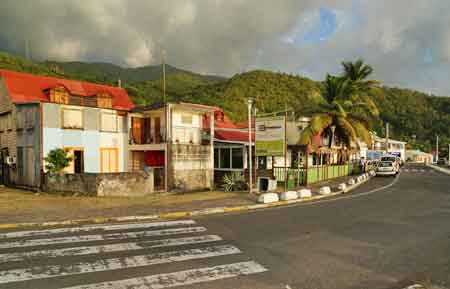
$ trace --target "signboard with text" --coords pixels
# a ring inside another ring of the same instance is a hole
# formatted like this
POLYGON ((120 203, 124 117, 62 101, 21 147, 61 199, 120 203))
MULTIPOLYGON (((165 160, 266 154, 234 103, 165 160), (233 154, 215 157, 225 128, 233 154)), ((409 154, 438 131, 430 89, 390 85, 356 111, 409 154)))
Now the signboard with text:
POLYGON ((272 117, 266 117, 256 118, 255 123, 255 144, 256 156, 283 156, 285 147, 285 121, 284 116, 276 116, 272 117))

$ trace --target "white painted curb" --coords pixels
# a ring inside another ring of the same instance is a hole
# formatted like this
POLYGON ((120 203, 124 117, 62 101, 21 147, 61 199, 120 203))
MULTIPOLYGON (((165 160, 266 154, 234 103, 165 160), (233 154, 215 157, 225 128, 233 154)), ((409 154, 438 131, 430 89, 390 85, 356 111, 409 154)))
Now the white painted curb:
POLYGON ((258 198, 258 203, 262 203, 265 204, 269 203, 278 202, 279 200, 278 194, 274 193, 267 193, 260 195, 258 198))
POLYGON ((285 192, 282 192, 280 195, 280 200, 286 201, 290 200, 294 200, 298 198, 298 195, 296 191, 289 191, 285 192))
POLYGON ((344 191, 347 187, 348 186, 344 183, 342 183, 338 185, 338 190, 344 191))
POLYGON ((356 183, 354 178, 352 178, 348 180, 347 184, 350 185, 354 185, 356 183))
POLYGON ((302 189, 297 192, 298 193, 298 197, 301 198, 308 198, 312 197, 312 193, 310 189, 302 189))
POLYGON ((323 186, 325 187, 321 187, 319 190, 319 194, 323 195, 327 195, 331 194, 331 188, 328 186, 323 186))
POLYGON ((435 165, 429 164, 427 166, 432 168, 436 170, 445 174, 450 175, 450 169, 441 168, 441 167, 435 165))

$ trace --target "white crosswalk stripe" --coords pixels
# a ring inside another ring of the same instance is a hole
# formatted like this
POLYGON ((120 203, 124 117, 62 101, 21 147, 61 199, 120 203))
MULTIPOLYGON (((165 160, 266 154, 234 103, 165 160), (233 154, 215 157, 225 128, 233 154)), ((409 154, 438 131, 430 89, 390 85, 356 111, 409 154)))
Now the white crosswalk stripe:
POLYGON ((166 239, 149 241, 137 243, 136 242, 105 245, 76 247, 48 250, 41 250, 29 252, 8 253, 0 254, 0 263, 19 261, 24 261, 35 258, 51 258, 67 256, 75 256, 93 254, 106 253, 135 250, 166 247, 193 244, 198 244, 202 243, 219 241, 223 239, 216 235, 203 235, 205 236, 200 236, 181 238, 166 239))
POLYGON ((187 227, 185 228, 179 228, 169 229, 150 231, 145 231, 122 233, 117 233, 101 235, 83 235, 77 236, 63 237, 44 239, 37 239, 25 240, 10 242, 0 243, 0 248, 12 248, 23 247, 38 246, 54 244, 74 243, 96 241, 112 240, 116 240, 132 238, 138 238, 156 236, 161 236, 192 233, 203 232, 207 229, 203 227, 187 227))
POLYGON ((58 279, 52 288, 89 289, 98 289, 165 288, 207 282, 239 276, 260 273, 268 270, 252 260, 242 262, 243 255, 240 249, 233 245, 227 244, 219 235, 201 235, 208 230, 191 220, 161 222, 108 225, 98 225, 40 230, 0 233, 0 284, 20 284, 27 281, 27 288, 43 289, 42 284, 33 287, 34 281, 58 279), (181 262, 188 264, 202 264, 201 259, 215 260, 221 263, 207 267, 195 268, 199 265, 188 265, 189 270, 181 271, 152 273, 154 269, 164 265, 165 271, 170 271, 171 263, 181 262), (120 272, 131 268, 142 268, 136 278, 120 278, 120 272), (68 276, 90 274, 90 278, 86 280, 82 277, 76 278, 78 284, 71 283, 64 285, 68 276), (109 274, 106 280, 96 273, 113 271, 113 274, 109 274), (226 263, 220 260, 226 257, 226 263))
POLYGON ((179 286, 189 285, 222 279, 234 277, 241 275, 246 275, 264 272, 268 270, 254 261, 242 262, 192 270, 183 271, 165 274, 160 274, 138 278, 128 279, 124 280, 77 286, 63 289, 142 289, 146 288, 157 289, 169 288, 179 286), (164 283, 160 282, 164 279, 164 283))
POLYGON ((163 228, 187 225, 192 225, 196 223, 192 220, 182 220, 178 221, 155 222, 147 223, 126 224, 110 225, 92 225, 80 227, 70 228, 62 228, 42 230, 35 230, 3 233, 0 233, 0 239, 10 238, 14 238, 29 237, 63 233, 74 233, 94 231, 111 231, 116 230, 139 229, 149 229, 158 227, 163 228))

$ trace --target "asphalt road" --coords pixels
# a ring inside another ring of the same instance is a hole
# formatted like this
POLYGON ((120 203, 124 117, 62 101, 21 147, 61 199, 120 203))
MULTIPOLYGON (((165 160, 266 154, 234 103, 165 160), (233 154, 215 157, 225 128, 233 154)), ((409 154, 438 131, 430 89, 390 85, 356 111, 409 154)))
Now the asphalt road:
POLYGON ((0 232, 0 288, 29 289, 71 289, 192 288, 201 289, 224 288, 298 289, 311 288, 378 288, 382 289, 399 288, 419 282, 450 288, 450 177, 421 166, 407 166, 393 185, 383 190, 371 191, 393 182, 394 178, 375 178, 350 195, 325 201, 246 213, 204 217, 193 220, 150 223, 91 226, 56 230, 8 232, 0 232))

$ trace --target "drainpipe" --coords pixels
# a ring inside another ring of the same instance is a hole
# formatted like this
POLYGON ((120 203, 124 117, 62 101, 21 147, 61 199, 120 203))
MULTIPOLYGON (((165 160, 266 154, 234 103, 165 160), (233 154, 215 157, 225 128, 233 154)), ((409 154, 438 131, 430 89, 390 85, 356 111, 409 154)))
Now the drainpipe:
POLYGON ((249 169, 248 167, 249 173, 249 194, 252 194, 252 181, 253 183, 252 176, 252 149, 252 109, 253 101, 252 99, 248 99, 248 139, 249 163, 249 169))

